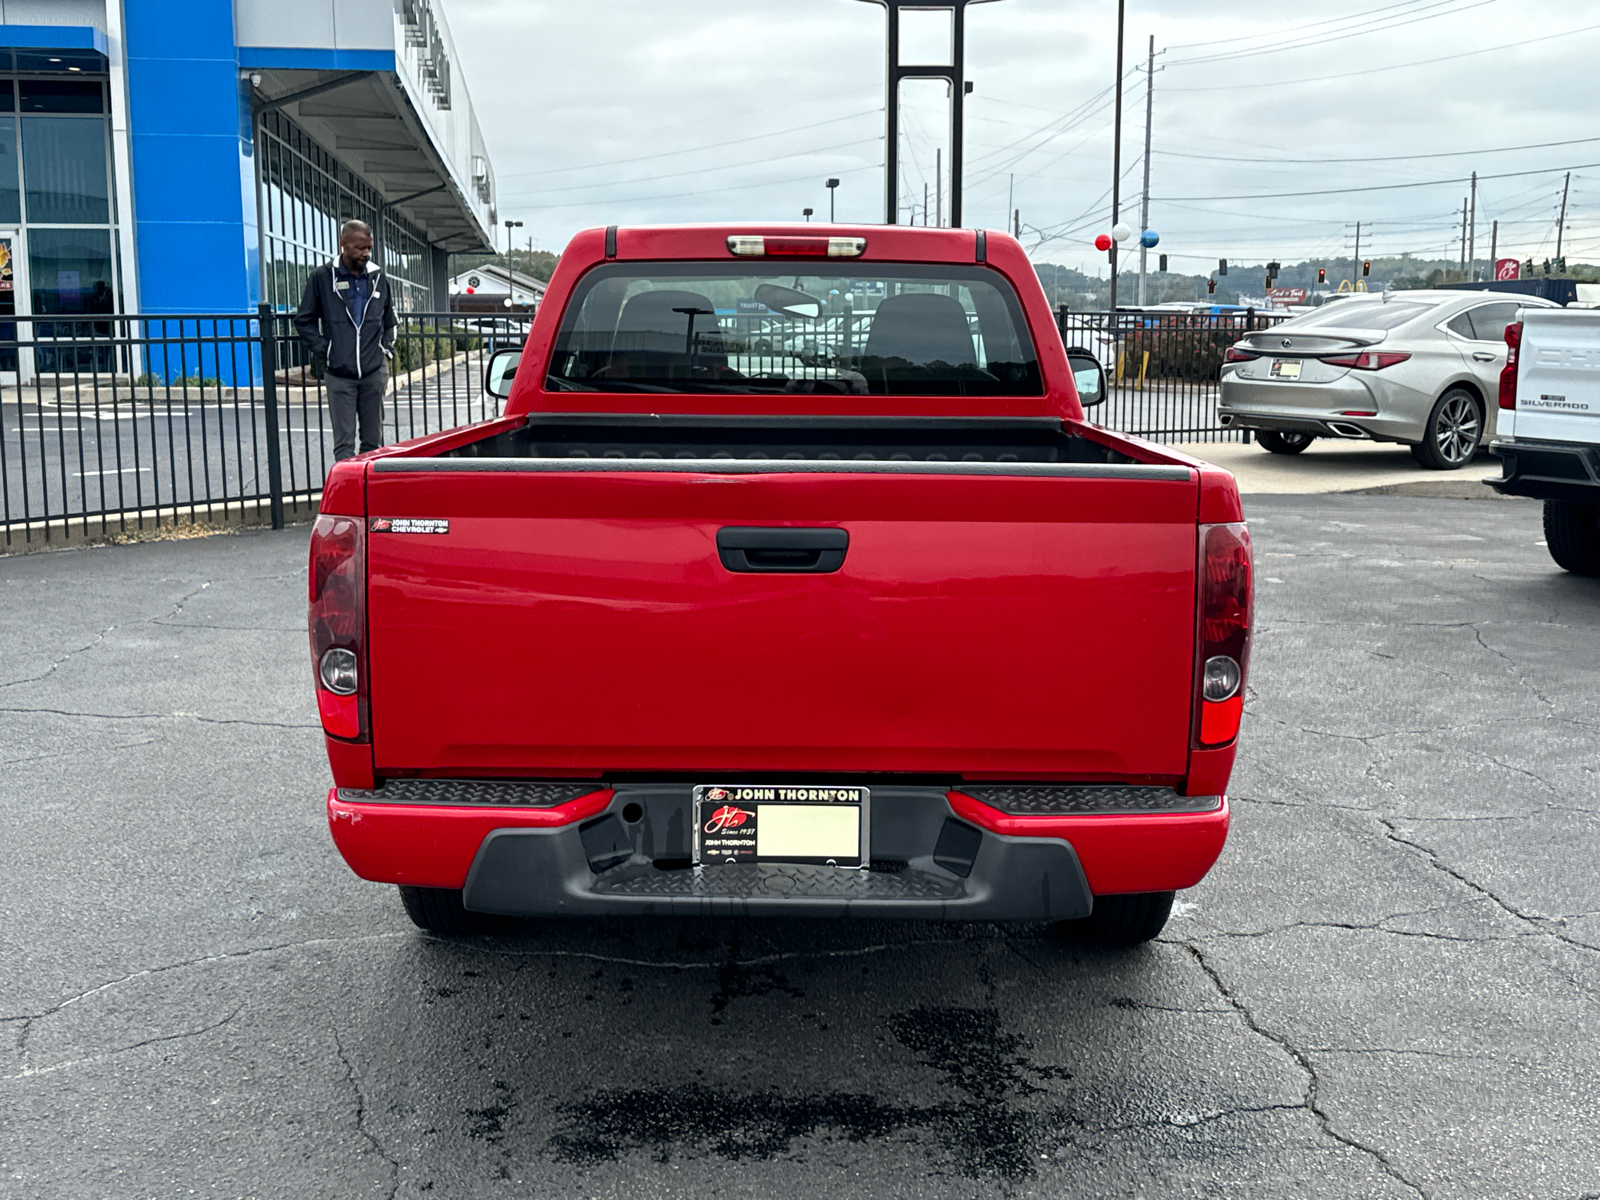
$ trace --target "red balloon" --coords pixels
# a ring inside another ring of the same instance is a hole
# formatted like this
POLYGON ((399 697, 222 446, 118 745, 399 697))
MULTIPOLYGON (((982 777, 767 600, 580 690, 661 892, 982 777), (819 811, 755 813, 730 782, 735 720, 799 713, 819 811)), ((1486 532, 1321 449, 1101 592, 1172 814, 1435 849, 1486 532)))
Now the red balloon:
POLYGON ((1108 251, 1112 245, 1112 239, 1110 235, 1102 233, 1096 237, 1094 244, 1096 249, 1100 251, 1108 251))

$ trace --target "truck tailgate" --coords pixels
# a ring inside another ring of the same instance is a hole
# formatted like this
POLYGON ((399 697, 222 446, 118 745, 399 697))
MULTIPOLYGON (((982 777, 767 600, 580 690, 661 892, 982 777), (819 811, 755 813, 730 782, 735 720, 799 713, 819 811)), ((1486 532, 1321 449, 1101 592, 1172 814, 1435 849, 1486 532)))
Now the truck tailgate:
POLYGON ((719 473, 666 470, 411 470, 399 458, 368 474, 369 638, 374 758, 377 771, 552 776, 605 772, 932 772, 1065 778, 1183 775, 1190 741, 1196 557, 1196 480, 1182 467, 1027 474, 719 473), (828 574, 732 573, 718 559, 718 529, 743 526, 839 527, 850 535, 843 567, 828 574), (382 531, 386 517, 448 521, 445 533, 382 531))

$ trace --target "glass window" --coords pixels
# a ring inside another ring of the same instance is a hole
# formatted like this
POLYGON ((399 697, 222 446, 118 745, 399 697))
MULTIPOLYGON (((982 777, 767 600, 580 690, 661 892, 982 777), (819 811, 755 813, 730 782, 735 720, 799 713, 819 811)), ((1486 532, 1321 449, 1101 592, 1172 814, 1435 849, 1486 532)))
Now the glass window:
POLYGON ((33 223, 64 224, 106 224, 110 219, 104 120, 99 118, 49 118, 23 117, 22 126, 24 177, 28 222, 33 223))
POLYGON ((1446 328, 1458 336, 1469 339, 1474 337, 1470 312, 1462 312, 1447 323, 1446 328))
POLYGON ((103 113, 103 91, 100 82, 93 80, 52 80, 24 79, 20 82, 21 111, 48 113, 103 113))
POLYGON ((14 80, 9 79, 0 79, 0 112, 12 113, 15 109, 14 80))
POLYGON ((1504 329, 1515 320, 1517 310, 1523 306, 1518 302, 1498 302, 1471 309, 1470 313, 1475 340, 1504 343, 1504 329))
POLYGON ((12 116, 0 116, 0 224, 15 224, 21 221, 18 150, 17 143, 16 118, 12 116))
POLYGON ((34 313, 38 315, 108 313, 115 311, 110 234, 107 230, 33 229, 28 231, 29 280, 34 313))
POLYGON ((549 384, 555 390, 595 391, 1004 396, 1042 394, 1042 378, 1018 300, 1002 276, 981 267, 786 261, 719 265, 650 263, 604 266, 587 274, 570 302, 551 362, 549 384))
POLYGON ((1393 329, 1432 310, 1436 306, 1414 303, 1374 301, 1344 301, 1283 323, 1278 329, 1290 332, 1313 328, 1322 329, 1360 329, 1383 330, 1393 329))

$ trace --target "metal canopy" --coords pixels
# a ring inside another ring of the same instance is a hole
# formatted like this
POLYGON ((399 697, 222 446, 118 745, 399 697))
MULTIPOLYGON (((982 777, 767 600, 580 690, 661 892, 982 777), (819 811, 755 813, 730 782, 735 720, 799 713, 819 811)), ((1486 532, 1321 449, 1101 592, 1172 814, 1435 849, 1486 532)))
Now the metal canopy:
POLYGON ((453 253, 492 250, 489 232, 479 221, 450 170, 397 78, 390 72, 364 72, 301 70, 263 70, 256 92, 257 112, 278 108, 352 172, 366 180, 382 197, 382 205, 421 229, 433 245, 453 253))

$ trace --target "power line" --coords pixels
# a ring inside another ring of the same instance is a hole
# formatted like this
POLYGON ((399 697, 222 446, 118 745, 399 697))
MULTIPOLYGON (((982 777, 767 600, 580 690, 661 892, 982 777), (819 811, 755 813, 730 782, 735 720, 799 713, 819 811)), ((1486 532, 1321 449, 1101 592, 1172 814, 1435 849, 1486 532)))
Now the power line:
MULTIPOLYGON (((1446 8, 1445 12, 1432 12, 1425 15, 1407 15, 1407 19, 1371 23, 1367 28, 1358 28, 1321 37, 1268 45, 1251 49, 1189 59, 1171 60, 1167 65, 1175 67, 1236 60, 1268 53, 1276 53, 1317 46, 1448 16, 1453 16, 1471 9, 1498 2, 1498 0, 1474 0, 1461 6, 1458 0, 1437 0, 1424 8, 1438 8, 1453 4, 1459 6, 1446 8)), ((1423 12, 1419 9, 1412 12, 1423 12)))
MULTIPOLYGON (((1439 186, 1469 182, 1469 177, 1453 177, 1445 179, 1384 185, 1373 185, 1345 188, 1329 188, 1310 191, 1247 194, 1221 196, 1189 196, 1184 198, 1190 201, 1296 198, 1439 186)), ((1599 163, 1480 175, 1479 180, 1521 177, 1600 167, 1599 163)), ((1153 198, 1163 203, 1171 202, 1177 198, 1153 198)))
MULTIPOLYGON (((604 202, 610 205, 645 203, 689 197, 705 198, 705 189, 698 189, 682 193, 624 198, 607 198, 604 202)), ((810 172, 806 174, 782 179, 766 180, 741 185, 719 186, 717 192, 724 192, 813 180, 817 177, 817 172, 810 172)), ((554 204, 518 205, 518 211, 537 211, 573 207, 582 207, 594 204, 595 200, 591 198, 554 204)), ((883 164, 878 163, 833 170, 833 174, 841 175, 855 173, 866 170, 882 170, 883 164)))
POLYGON ((1200 155, 1163 149, 1159 152, 1164 156, 1199 160, 1244 163, 1263 163, 1288 165, 1305 164, 1375 163, 1483 155, 1600 142, 1600 137, 1593 137, 1488 149, 1401 155, 1301 159, 1240 157, 1200 155))
POLYGON ((1506 50, 1594 31, 1600 28, 1600 23, 1554 34, 1428 59, 1329 75, 1284 80, 1226 85, 1178 87, 1165 86, 1164 91, 1203 92, 1271 88, 1344 79, 1398 70, 1408 70, 1423 66, 1506 50))
POLYGON ((1359 13, 1330 18, 1297 26, 1199 43, 1182 44, 1166 47, 1171 50, 1202 49, 1211 46, 1223 45, 1273 36, 1283 36, 1327 25, 1335 25, 1347 21, 1356 21, 1374 14, 1402 8, 1414 8, 1424 0, 1400 0, 1400 2, 1388 4, 1359 13))
POLYGON ((629 158, 582 165, 500 175, 497 179, 509 179, 579 170, 587 170, 700 152, 803 131, 872 115, 882 115, 883 109, 876 108, 788 129, 774 131, 707 145, 661 152, 629 158))

